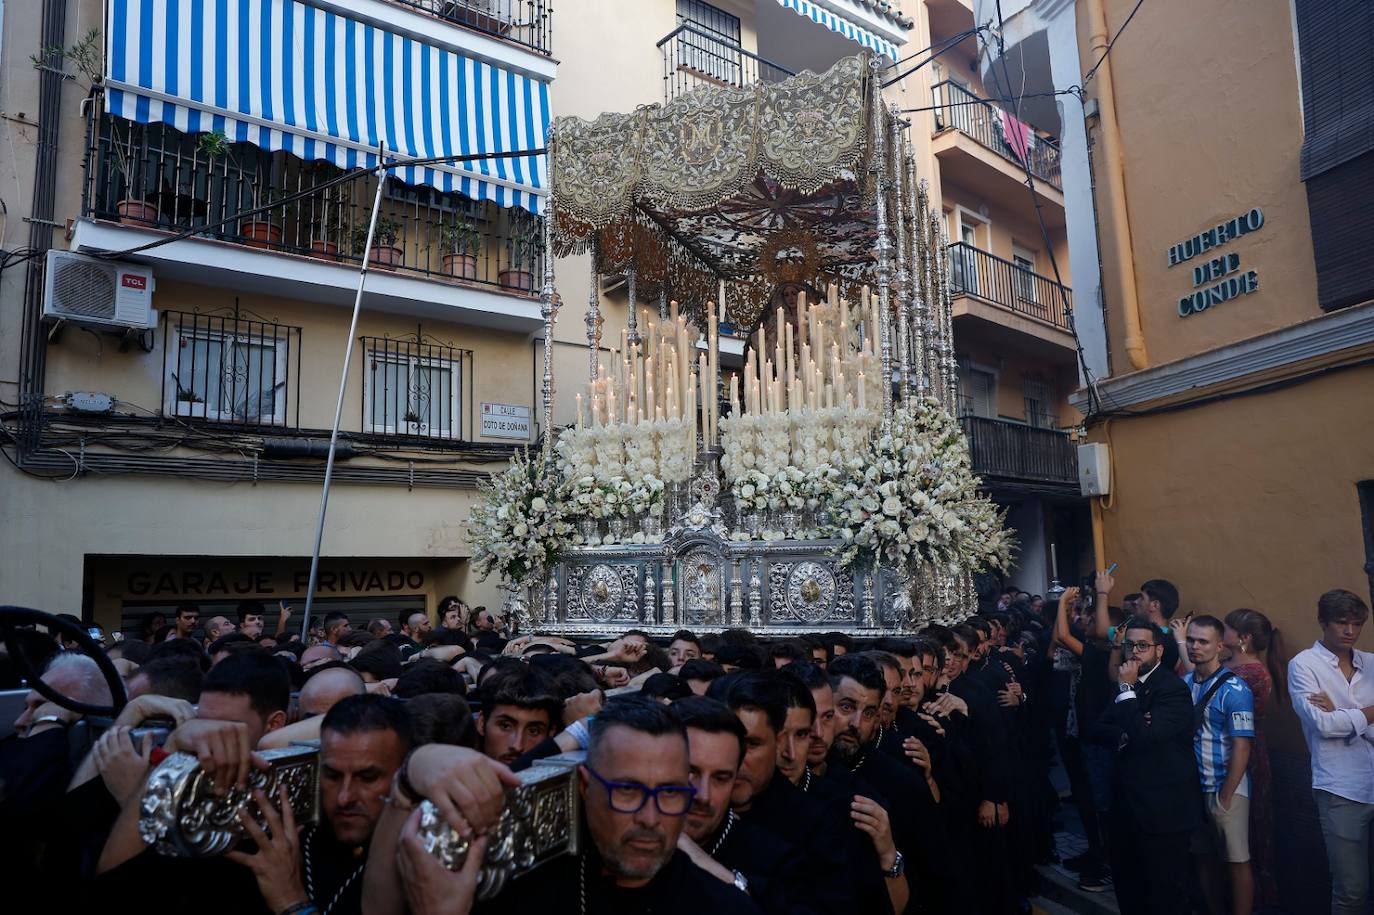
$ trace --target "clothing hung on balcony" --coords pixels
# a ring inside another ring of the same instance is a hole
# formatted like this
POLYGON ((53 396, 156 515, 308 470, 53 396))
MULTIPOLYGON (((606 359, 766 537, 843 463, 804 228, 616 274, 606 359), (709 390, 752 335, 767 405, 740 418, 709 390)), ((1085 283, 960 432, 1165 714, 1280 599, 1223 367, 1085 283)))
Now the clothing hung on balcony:
POLYGON ((1009 148, 1023 164, 1028 162, 1031 140, 1031 132, 1028 125, 1014 116, 1011 112, 1005 109, 1000 109, 1001 127, 1003 136, 1009 148))
POLYGON ((808 0, 777 0, 782 6, 810 19, 834 32, 895 61, 899 58, 898 48, 895 44, 843 17, 808 0))
MULTIPOLYGON (((376 165, 379 145, 398 158, 522 151, 545 147, 550 107, 546 82, 295 0, 111 0, 107 7, 106 104, 110 114, 143 123, 166 122, 187 133, 222 131, 231 142, 249 142, 270 151, 285 150, 304 160, 325 159, 342 168, 376 165)), ((392 173, 401 180, 541 213, 548 182, 545 155, 396 168, 392 173)))

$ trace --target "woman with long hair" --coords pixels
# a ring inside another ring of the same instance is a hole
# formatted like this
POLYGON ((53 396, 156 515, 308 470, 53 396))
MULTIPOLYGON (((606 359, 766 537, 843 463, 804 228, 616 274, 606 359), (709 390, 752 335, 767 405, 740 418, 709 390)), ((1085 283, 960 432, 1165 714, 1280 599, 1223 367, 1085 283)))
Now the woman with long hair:
POLYGON ((1223 642, 1231 653, 1226 665, 1248 684, 1255 698, 1255 735, 1249 762, 1250 790, 1250 843, 1255 884, 1255 904, 1260 910, 1278 903, 1274 873, 1272 782, 1264 721, 1271 697, 1284 704, 1288 701, 1286 678, 1287 654, 1280 631, 1258 610, 1241 608, 1226 615, 1223 642))

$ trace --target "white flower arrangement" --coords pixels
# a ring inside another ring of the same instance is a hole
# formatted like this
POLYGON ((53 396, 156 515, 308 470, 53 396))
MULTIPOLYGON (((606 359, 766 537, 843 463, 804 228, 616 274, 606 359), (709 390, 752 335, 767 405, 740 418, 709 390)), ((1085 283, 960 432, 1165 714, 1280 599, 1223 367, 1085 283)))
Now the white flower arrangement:
POLYGON ((679 419, 653 423, 653 427, 658 435, 658 477, 666 483, 685 483, 690 479, 696 451, 691 425, 685 420, 679 419))
POLYGON ((915 399, 895 405, 890 433, 872 438, 857 458, 845 464, 846 473, 831 492, 831 510, 836 517, 835 531, 842 542, 838 550, 842 564, 870 568, 877 563, 914 575, 924 564, 954 574, 988 568, 1007 569, 1015 543, 998 508, 977 490, 979 479, 972 473, 967 445, 958 423, 932 399, 915 399))
POLYGON ((542 576, 567 544, 573 526, 564 514, 564 503, 557 491, 552 465, 540 453, 532 457, 527 452, 514 455, 508 469, 482 484, 478 501, 470 513, 468 525, 474 549, 473 569, 482 581, 495 571, 507 584, 519 584, 532 576, 542 576))
MULTIPOLYGON (((833 493, 847 469, 862 462, 866 444, 879 421, 875 411, 835 408, 813 411, 807 410, 768 414, 746 414, 722 419, 723 467, 739 516, 768 511, 798 511, 825 507, 832 501, 833 493)), ((804 539, 826 535, 815 529, 797 532, 804 539)), ((774 532, 763 531, 763 539, 778 539, 774 532)))

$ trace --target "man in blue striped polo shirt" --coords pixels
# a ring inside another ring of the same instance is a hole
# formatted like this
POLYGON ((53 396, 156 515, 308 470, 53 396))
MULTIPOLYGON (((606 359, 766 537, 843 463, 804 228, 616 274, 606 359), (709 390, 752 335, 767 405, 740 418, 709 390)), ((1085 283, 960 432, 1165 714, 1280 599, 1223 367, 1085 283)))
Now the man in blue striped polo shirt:
POLYGON ((1233 915, 1250 915, 1254 895, 1249 846, 1249 782, 1247 771, 1254 731, 1254 696, 1245 681, 1222 666, 1221 657, 1224 624, 1214 616, 1193 616, 1186 633, 1186 651, 1195 669, 1184 678, 1194 701, 1196 725, 1194 747, 1208 817, 1195 836, 1193 844, 1200 879, 1211 913, 1224 912, 1220 860, 1227 864, 1233 915))

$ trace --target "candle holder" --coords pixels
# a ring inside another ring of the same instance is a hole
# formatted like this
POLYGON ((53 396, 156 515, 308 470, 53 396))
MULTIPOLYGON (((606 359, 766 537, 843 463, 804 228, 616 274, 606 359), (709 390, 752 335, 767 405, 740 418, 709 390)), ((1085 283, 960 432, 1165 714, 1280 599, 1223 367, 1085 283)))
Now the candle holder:
POLYGON ((784 510, 780 514, 778 519, 781 531, 787 539, 795 539, 798 528, 798 515, 795 511, 789 510, 784 510))
POLYGON ((625 519, 621 517, 617 516, 610 519, 608 523, 608 530, 609 534, 607 542, 619 542, 623 541, 625 530, 625 519))
POLYGON ((586 545, 596 545, 600 540, 600 526, 597 520, 589 517, 582 520, 579 525, 580 532, 586 545))
POLYGON ((751 539, 758 540, 763 529, 763 517, 758 511, 751 511, 743 516, 743 523, 745 531, 747 532, 751 539))

